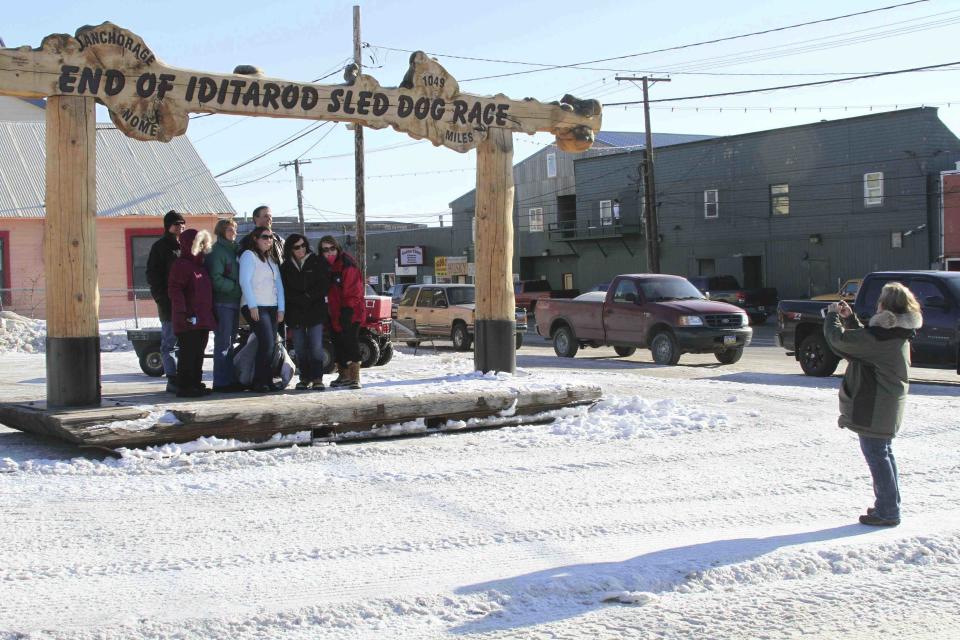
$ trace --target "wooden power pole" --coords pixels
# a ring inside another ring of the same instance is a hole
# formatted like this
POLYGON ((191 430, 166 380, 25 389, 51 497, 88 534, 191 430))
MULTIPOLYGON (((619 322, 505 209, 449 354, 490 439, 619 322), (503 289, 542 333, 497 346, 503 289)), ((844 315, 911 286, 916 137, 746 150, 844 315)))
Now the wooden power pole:
MULTIPOLYGON (((365 242, 366 238, 365 209, 364 141, 363 128, 360 124, 355 124, 355 200, 356 222, 356 256, 361 273, 363 283, 366 284, 366 263, 365 242)), ((359 75, 362 68, 361 41, 360 36, 360 6, 356 5, 353 8, 353 44, 354 60, 359 75)))
POLYGON ((647 76, 639 78, 617 76, 615 80, 642 81, 645 131, 644 170, 644 198, 646 214, 645 221, 647 269, 650 273, 660 273, 660 249, 657 212, 656 184, 654 174, 653 145, 649 110, 648 87, 650 83, 663 82, 669 82, 670 78, 654 78, 647 76))
POLYGON ((310 160, 300 160, 299 158, 292 161, 281 163, 279 166, 283 168, 293 166, 295 170, 295 176, 297 196, 299 221, 302 235, 306 237, 305 219, 303 207, 303 180, 299 170, 300 165, 310 163, 310 160))

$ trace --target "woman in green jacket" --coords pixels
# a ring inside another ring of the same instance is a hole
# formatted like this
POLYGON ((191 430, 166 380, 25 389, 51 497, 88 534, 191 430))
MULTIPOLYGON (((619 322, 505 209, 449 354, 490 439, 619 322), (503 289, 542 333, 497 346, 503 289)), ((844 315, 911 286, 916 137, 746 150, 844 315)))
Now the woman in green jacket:
POLYGON ((824 330, 825 338, 834 351, 849 361, 839 393, 840 409, 839 426, 859 434, 860 446, 872 476, 875 502, 859 520, 862 524, 877 526, 897 526, 900 522, 900 496, 896 463, 892 448, 892 441, 899 429, 909 385, 910 340, 923 322, 920 307, 912 293, 900 283, 892 282, 884 286, 878 301, 877 313, 870 318, 869 326, 864 328, 845 301, 828 306, 824 330))
POLYGON ((236 240, 237 234, 237 223, 231 219, 222 219, 217 222, 215 229, 216 241, 211 252, 206 259, 206 265, 212 281, 214 296, 214 308, 217 320, 217 328, 214 333, 214 347, 213 390, 217 392, 231 392, 240 390, 240 385, 236 382, 233 366, 234 344, 238 332, 241 291, 239 280, 239 265, 236 240))

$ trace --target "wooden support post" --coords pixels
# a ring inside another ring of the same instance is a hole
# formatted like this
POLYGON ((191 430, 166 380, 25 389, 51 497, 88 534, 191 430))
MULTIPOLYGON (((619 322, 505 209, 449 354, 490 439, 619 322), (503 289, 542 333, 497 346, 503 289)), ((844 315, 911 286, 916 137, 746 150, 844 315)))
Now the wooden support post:
POLYGON ((475 370, 515 372, 516 363, 515 336, 516 332, 515 303, 512 272, 513 252, 513 222, 514 184, 512 173, 513 143, 511 130, 503 128, 491 128, 488 136, 477 148, 476 229, 476 262, 475 370))
POLYGON ((50 96, 46 110, 46 209, 44 247, 46 271, 46 300, 47 332, 46 345, 47 401, 49 406, 66 407, 100 404, 100 354, 98 316, 99 301, 96 234, 95 99, 90 97, 50 96))

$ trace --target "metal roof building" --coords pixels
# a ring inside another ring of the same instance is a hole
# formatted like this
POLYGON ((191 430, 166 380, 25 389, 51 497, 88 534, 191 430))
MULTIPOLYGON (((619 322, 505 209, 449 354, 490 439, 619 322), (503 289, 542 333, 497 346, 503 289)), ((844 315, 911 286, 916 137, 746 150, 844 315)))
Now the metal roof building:
MULTIPOLYGON (((109 123, 98 123, 96 137, 97 217, 160 216, 172 209, 187 214, 208 214, 234 215, 234 209, 187 137, 180 136, 167 143, 138 141, 127 137, 109 123)), ((0 217, 27 218, 44 218, 45 168, 45 126, 43 122, 18 122, 0 121, 0 217)))

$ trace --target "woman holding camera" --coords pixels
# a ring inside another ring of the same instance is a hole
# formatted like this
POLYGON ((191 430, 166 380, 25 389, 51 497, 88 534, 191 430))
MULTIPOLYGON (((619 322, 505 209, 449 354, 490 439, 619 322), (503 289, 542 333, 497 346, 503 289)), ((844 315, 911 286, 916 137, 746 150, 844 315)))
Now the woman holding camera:
POLYGON ((921 309, 913 294, 900 283, 890 282, 883 287, 878 302, 876 314, 871 317, 867 328, 863 327, 846 302, 833 303, 827 308, 824 335, 830 347, 849 362, 839 391, 840 407, 839 426, 858 433, 861 450, 872 475, 875 503, 859 520, 862 524, 874 526, 897 526, 900 522, 900 497, 897 468, 891 442, 898 432, 909 387, 910 340, 922 325, 921 309))

